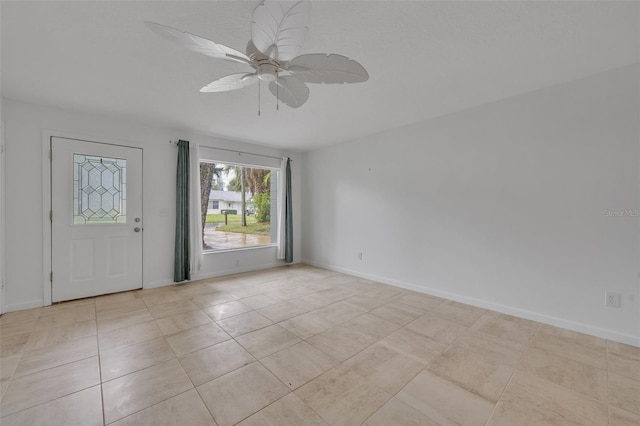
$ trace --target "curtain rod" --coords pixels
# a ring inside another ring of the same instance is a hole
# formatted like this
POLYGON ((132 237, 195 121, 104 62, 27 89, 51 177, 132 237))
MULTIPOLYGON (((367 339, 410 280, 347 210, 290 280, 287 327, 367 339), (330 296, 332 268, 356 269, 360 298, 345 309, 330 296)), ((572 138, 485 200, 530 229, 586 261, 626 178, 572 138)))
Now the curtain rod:
MULTIPOLYGON (((256 156, 269 158, 276 159, 281 159, 284 157, 279 157, 267 155, 253 153, 235 150, 229 149, 220 148, 208 147, 214 149, 228 152, 237 153, 240 155, 244 154, 256 156)), ((179 141, 176 141, 170 140, 169 143, 177 146, 179 141)), ((291 163, 292 162, 295 161, 288 157, 291 163)))

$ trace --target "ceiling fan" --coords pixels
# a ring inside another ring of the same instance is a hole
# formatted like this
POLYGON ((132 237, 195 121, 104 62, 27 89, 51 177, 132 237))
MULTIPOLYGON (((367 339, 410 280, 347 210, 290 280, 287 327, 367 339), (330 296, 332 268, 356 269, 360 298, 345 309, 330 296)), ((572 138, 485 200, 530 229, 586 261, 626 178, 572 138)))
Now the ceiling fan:
POLYGON ((308 29, 310 5, 307 1, 286 1, 264 0, 253 12, 251 24, 251 39, 247 45, 245 53, 187 32, 153 22, 145 22, 146 26, 155 33, 188 49, 214 58, 243 63, 249 65, 254 71, 228 75, 212 82, 200 89, 201 92, 220 92, 240 89, 261 81, 268 82, 269 91, 280 101, 293 108, 298 108, 306 102, 309 96, 309 89, 305 83, 339 84, 364 82, 369 78, 368 73, 361 64, 342 55, 317 53, 298 55, 308 29))

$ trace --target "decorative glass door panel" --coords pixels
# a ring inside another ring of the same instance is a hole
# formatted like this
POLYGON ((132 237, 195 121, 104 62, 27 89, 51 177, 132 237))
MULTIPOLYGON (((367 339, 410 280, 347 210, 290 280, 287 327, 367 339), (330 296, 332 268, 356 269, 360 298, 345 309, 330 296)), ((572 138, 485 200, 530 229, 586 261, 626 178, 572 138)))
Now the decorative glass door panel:
POLYGON ((126 223, 126 159, 121 159, 95 156, 73 153, 74 188, 73 211, 73 224, 108 223, 126 223))

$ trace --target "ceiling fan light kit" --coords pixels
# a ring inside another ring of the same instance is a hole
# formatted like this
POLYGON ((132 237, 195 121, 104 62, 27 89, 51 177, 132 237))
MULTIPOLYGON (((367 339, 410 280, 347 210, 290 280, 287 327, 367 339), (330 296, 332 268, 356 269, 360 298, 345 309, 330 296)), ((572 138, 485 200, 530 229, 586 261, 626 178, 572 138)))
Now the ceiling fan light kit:
POLYGON ((309 89, 305 83, 320 84, 344 84, 368 81, 369 75, 361 64, 342 55, 317 53, 300 55, 300 50, 308 29, 310 3, 306 1, 286 1, 264 0, 253 12, 251 24, 251 39, 247 45, 245 53, 201 37, 167 26, 151 22, 145 22, 146 26, 155 33, 188 49, 213 58, 248 64, 255 71, 231 74, 214 81, 200 89, 201 92, 220 92, 240 89, 261 82, 268 83, 269 90, 279 101, 293 108, 298 108, 306 102, 309 96, 309 89))

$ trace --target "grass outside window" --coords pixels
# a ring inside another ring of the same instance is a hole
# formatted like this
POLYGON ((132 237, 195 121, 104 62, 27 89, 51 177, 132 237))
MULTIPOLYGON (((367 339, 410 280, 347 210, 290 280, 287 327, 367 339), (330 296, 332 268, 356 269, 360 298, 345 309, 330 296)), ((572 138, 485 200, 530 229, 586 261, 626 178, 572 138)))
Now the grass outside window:
POLYGON ((216 231, 234 232, 237 233, 270 236, 270 223, 248 223, 247 226, 243 226, 239 223, 234 223, 227 225, 222 225, 217 227, 216 231))
MULTIPOLYGON (((221 214, 206 214, 206 223, 225 223, 225 215, 221 214)), ((235 223, 241 223, 242 219, 242 215, 234 215, 228 214, 228 224, 235 223)), ((252 223, 257 223, 256 218, 252 216, 247 216, 247 224, 252 223)))

